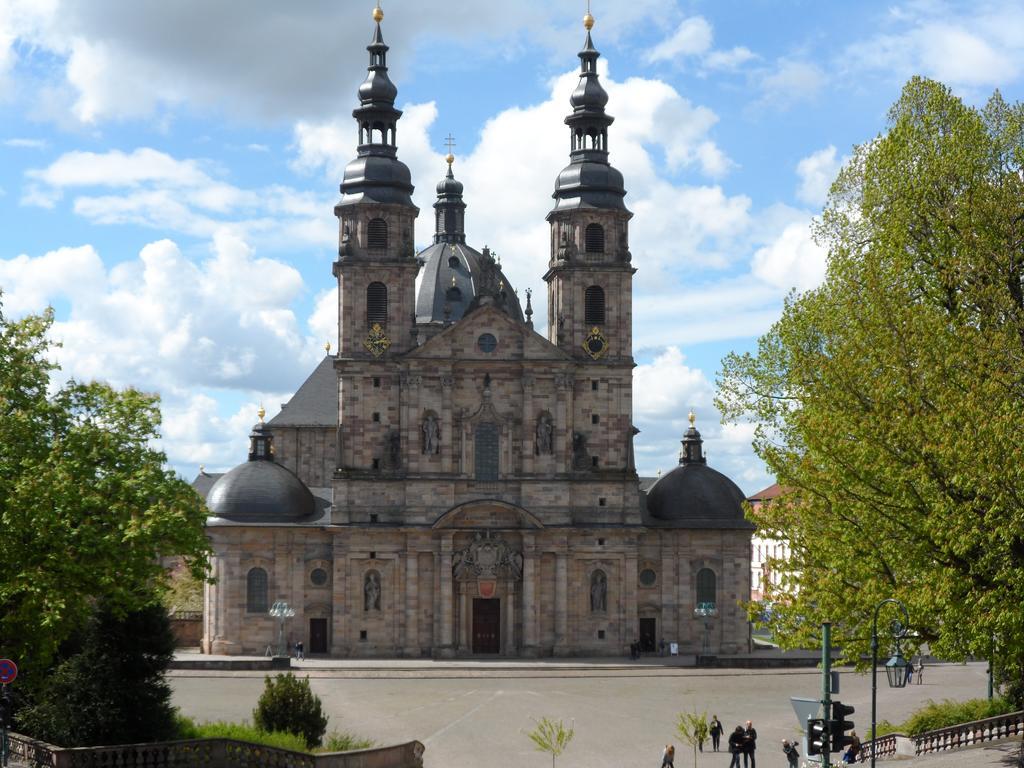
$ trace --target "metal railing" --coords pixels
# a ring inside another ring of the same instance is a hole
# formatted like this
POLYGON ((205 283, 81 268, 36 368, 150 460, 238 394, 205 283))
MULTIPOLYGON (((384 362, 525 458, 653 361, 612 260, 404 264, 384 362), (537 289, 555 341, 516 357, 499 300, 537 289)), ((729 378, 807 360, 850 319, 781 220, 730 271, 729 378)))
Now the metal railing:
POLYGON ((424 745, 417 741, 393 746, 333 753, 309 754, 222 738, 187 740, 127 745, 73 748, 62 748, 15 733, 9 733, 12 758, 35 768, 189 768, 196 765, 211 768, 363 768, 371 765, 375 768, 422 768, 424 745))

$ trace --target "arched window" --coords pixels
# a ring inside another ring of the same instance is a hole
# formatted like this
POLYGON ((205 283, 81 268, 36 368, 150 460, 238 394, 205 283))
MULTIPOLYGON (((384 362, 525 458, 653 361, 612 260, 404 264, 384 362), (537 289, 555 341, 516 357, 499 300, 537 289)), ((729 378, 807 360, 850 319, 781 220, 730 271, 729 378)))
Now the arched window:
POLYGON ((485 482, 494 482, 498 480, 499 472, 499 434, 497 424, 486 422, 478 425, 475 431, 475 480, 485 482))
POLYGON ((369 221, 367 227, 367 247, 371 249, 383 249, 388 247, 388 226, 386 221, 380 218, 376 218, 369 221))
POLYGON ((587 226, 585 230, 585 251, 588 253, 602 253, 605 249, 605 236, 603 228, 600 224, 592 223, 587 226))
POLYGON ((712 607, 715 607, 716 601, 716 577, 714 572, 708 568, 703 568, 697 572, 696 585, 696 600, 699 605, 703 603, 710 603, 712 607))
POLYGON ((598 569, 592 572, 590 586, 590 608, 592 613, 599 613, 607 611, 607 576, 603 570, 598 569))
POLYGON ((262 568, 256 567, 248 570, 246 581, 246 610, 250 613, 266 613, 268 609, 268 579, 267 572, 262 568))
POLYGON ((603 289, 598 286, 591 286, 585 289, 585 320, 588 325, 597 324, 603 324, 605 321, 605 297, 603 289))
POLYGON ((383 326, 387 324, 388 314, 388 295, 387 288, 382 282, 372 282, 367 288, 367 326, 371 327, 376 323, 383 326))

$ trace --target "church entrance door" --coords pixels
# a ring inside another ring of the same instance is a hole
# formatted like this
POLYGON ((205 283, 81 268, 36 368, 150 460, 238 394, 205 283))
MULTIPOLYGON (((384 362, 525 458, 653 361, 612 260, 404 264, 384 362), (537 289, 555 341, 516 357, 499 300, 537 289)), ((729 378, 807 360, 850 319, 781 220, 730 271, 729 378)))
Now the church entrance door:
POLYGON ((472 652, 478 654, 496 654, 500 652, 500 599, 489 599, 473 598, 473 619, 472 652))
POLYGON ((640 650, 643 652, 653 652, 657 650, 656 618, 640 618, 639 623, 639 636, 640 650))
POLYGON ((325 654, 328 652, 327 645, 327 618, 311 618, 309 621, 309 648, 308 650, 310 654, 325 654))

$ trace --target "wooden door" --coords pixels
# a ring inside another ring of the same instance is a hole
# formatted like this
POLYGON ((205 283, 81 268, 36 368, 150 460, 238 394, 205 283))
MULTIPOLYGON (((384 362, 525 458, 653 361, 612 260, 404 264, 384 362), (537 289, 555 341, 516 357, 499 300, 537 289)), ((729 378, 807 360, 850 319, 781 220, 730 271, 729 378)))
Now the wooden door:
POLYGON ((473 626, 472 647, 473 653, 486 654, 496 654, 500 652, 500 599, 489 599, 473 598, 473 626))
POLYGON ((656 627, 656 618, 641 618, 639 621, 639 634, 640 650, 643 652, 653 652, 657 650, 656 627))
POLYGON ((326 654, 328 651, 327 634, 327 618, 311 618, 309 621, 309 647, 308 652, 311 654, 326 654))

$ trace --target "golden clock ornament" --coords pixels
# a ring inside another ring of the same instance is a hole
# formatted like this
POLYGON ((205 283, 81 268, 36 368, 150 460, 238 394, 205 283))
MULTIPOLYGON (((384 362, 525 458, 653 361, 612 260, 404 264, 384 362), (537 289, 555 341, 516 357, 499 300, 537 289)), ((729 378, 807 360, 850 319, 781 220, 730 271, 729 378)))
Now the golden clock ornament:
POLYGON ((369 333, 363 344, 366 349, 375 357, 380 357, 392 345, 390 340, 379 323, 374 323, 371 328, 369 333))
POLYGON ((594 326, 583 342, 582 347, 592 359, 597 360, 601 358, 607 353, 609 346, 607 340, 599 328, 594 326))

